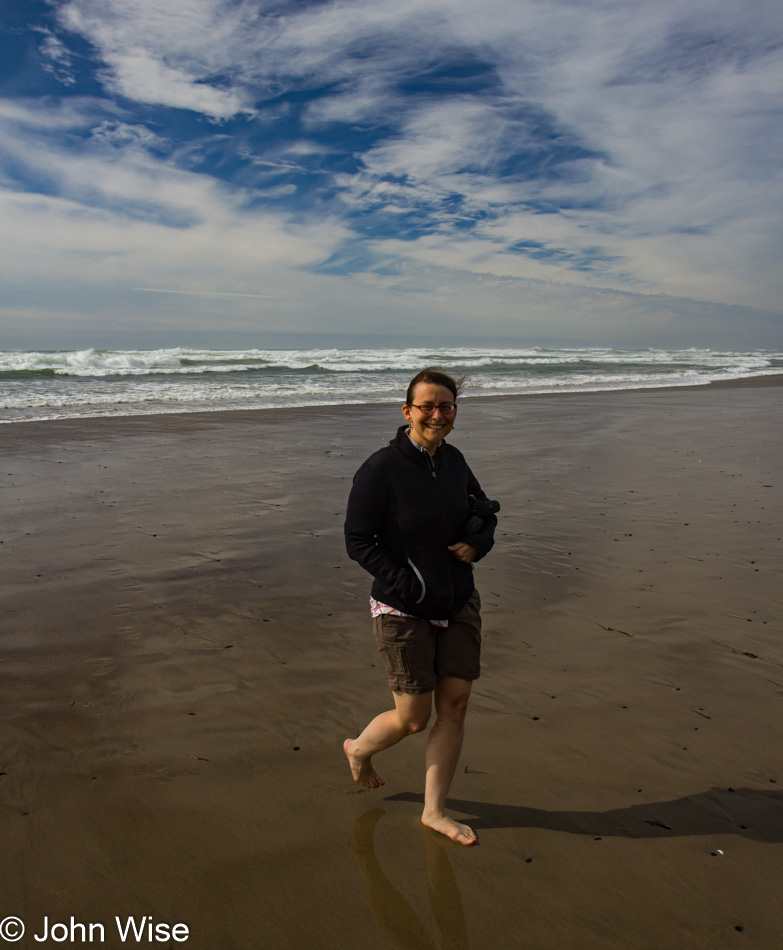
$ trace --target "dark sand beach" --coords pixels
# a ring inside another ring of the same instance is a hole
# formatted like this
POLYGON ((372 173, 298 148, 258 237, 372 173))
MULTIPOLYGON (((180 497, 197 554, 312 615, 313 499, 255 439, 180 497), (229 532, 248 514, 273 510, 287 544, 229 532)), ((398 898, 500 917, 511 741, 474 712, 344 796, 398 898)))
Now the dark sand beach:
POLYGON ((188 948, 530 948, 534 950, 710 950, 727 947, 779 950, 783 936, 783 760, 783 641, 781 637, 781 376, 763 384, 463 401, 452 441, 462 449, 489 495, 503 503, 496 545, 475 575, 484 603, 484 673, 474 690, 463 757, 452 790, 452 810, 478 830, 480 846, 466 849, 420 827, 424 738, 415 735, 377 759, 387 786, 370 792, 352 784, 340 745, 389 701, 372 642, 367 602, 369 579, 343 552, 342 525, 351 476, 365 456, 390 439, 401 419, 398 406, 375 406, 16 424, 1 426, 3 620, 0 647, 1 916, 18 915, 29 929, 17 946, 36 946, 45 921, 103 922, 106 946, 120 946, 114 917, 188 924, 188 948))

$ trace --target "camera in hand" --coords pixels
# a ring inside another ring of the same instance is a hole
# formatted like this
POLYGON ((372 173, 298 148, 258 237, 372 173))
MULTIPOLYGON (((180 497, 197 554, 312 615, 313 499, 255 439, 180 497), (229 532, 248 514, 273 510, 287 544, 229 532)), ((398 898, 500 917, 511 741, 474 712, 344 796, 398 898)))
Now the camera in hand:
POLYGON ((481 499, 471 496, 469 508, 470 516, 462 532, 466 535, 473 534, 481 529, 485 520, 493 514, 497 513, 500 509, 499 502, 485 498, 481 499))

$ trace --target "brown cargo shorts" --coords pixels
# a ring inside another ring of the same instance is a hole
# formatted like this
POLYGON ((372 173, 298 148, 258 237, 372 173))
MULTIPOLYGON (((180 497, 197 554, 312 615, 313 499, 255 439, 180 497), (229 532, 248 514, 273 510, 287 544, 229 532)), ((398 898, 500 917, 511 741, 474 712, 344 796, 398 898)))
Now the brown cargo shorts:
POLYGON ((414 694, 426 693, 435 690, 436 676, 450 676, 468 680, 478 679, 480 674, 481 619, 479 594, 475 589, 466 605, 457 616, 449 620, 447 628, 437 627, 425 619, 386 614, 373 618, 373 634, 384 664, 388 684, 393 691, 414 694))

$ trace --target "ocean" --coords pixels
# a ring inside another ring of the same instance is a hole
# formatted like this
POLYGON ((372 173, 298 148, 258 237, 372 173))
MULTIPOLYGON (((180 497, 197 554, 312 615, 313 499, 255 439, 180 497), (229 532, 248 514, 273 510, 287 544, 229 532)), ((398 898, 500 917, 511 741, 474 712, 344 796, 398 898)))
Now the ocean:
POLYGON ((618 390, 704 384, 714 381, 783 373, 783 353, 776 351, 723 352, 706 349, 658 350, 625 350, 606 348, 513 348, 485 346, 448 348, 266 349, 233 350, 178 348, 147 350, 97 350, 20 352, 0 351, 0 423, 57 419, 394 402, 400 402, 410 378, 421 368, 434 364, 469 378, 463 395, 482 397, 517 394, 618 390))

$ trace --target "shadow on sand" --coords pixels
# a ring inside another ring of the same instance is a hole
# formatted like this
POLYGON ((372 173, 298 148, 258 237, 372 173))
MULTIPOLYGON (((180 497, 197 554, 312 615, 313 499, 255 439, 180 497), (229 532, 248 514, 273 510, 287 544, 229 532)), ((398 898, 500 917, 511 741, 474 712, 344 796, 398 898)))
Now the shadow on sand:
MULTIPOLYGON (((498 828, 540 828, 577 834, 606 837, 657 838, 681 836, 734 834, 758 841, 773 843, 783 842, 783 790, 742 788, 730 789, 714 788, 705 792, 670 801, 637 804, 627 807, 600 812, 584 811, 550 811, 517 805, 508 805, 457 799, 447 799, 447 808, 462 814, 475 830, 498 828)), ((400 793, 388 797, 384 800, 423 803, 422 794, 400 793)))
MULTIPOLYGON (((736 834, 757 841, 775 843, 783 841, 783 789, 714 788, 705 792, 670 801, 646 803, 601 812, 581 811, 549 811, 516 805, 507 805, 456 799, 447 800, 448 808, 463 815, 474 829, 513 828, 538 828, 596 837, 660 838, 683 836, 736 834)), ((437 950, 438 945, 425 928, 402 893, 389 879, 379 863, 374 844, 375 830, 385 811, 375 807, 359 817, 354 825, 350 849, 360 868, 370 909, 381 931, 398 950, 437 950)), ((459 888, 448 858, 448 850, 464 848, 439 835, 425 832, 423 839, 426 851, 428 895, 433 916, 440 933, 440 946, 449 950, 468 950, 468 936, 459 888)), ((386 801, 424 802, 422 794, 400 793, 386 797, 386 801)))

